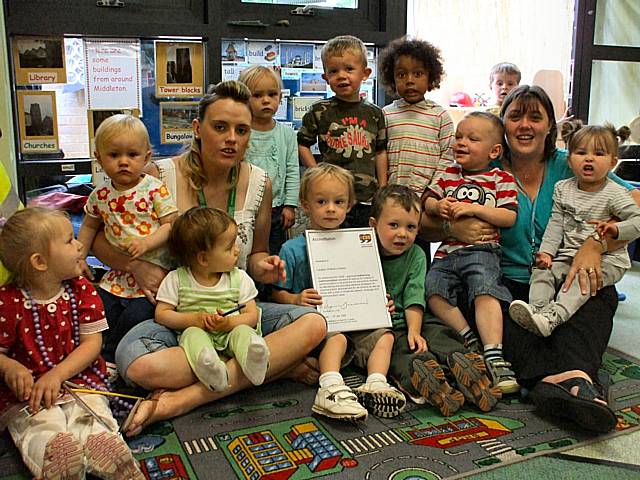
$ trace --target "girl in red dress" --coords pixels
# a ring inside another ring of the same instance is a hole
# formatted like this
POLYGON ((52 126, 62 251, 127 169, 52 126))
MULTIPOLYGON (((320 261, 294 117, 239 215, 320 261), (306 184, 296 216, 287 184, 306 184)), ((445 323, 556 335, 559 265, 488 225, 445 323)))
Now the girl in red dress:
POLYGON ((83 479, 87 472, 104 479, 145 479, 127 445, 117 433, 117 425, 104 395, 80 394, 81 400, 98 416, 98 420, 62 389, 63 383, 68 380, 92 389, 106 390, 106 369, 100 354, 103 331, 108 328, 102 303, 91 283, 81 276, 82 259, 82 244, 75 239, 71 223, 63 212, 40 208, 27 208, 16 213, 8 220, 0 233, 0 259, 13 274, 12 283, 0 288, 0 374, 5 382, 0 387, 0 423, 6 425, 27 466, 37 479, 83 479), (32 415, 26 413, 25 401, 32 415))

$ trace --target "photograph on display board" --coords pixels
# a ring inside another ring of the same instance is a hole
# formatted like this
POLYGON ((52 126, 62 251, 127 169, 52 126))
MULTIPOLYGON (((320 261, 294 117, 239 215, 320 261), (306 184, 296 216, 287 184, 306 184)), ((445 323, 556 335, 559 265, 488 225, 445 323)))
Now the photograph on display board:
POLYGON ((246 62, 246 45, 244 41, 240 39, 234 39, 232 40, 223 40, 221 45, 222 59, 223 62, 246 62))
POLYGON ((273 41, 249 41, 247 44, 247 62, 251 64, 268 65, 279 65, 279 46, 277 42, 273 41))
POLYGON ((25 85, 59 83, 67 83, 64 37, 15 37, 12 42, 16 81, 16 85, 25 85))
POLYGON ((280 55, 282 67, 291 68, 313 68, 314 52, 314 44, 285 43, 280 43, 280 55))
POLYGON ((164 42, 156 41, 155 45, 156 61, 156 95, 160 97, 195 97, 204 95, 203 43, 189 42, 164 42))
POLYGON ((30 91, 21 90, 17 92, 18 98, 20 137, 20 150, 24 153, 52 152, 58 150, 58 137, 56 103, 55 91, 30 91))
POLYGON ((327 87, 327 82, 323 78, 321 72, 302 72, 300 78, 300 92, 312 92, 314 93, 325 92, 327 87))
POLYGON ((171 144, 190 143, 193 137, 192 120, 198 117, 198 102, 160 102, 160 117, 161 139, 161 144, 171 144))

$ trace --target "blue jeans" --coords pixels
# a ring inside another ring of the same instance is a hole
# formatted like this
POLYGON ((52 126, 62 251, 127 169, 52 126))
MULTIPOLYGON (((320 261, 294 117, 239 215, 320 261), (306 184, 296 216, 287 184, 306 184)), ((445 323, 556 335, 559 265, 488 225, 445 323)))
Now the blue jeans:
MULTIPOLYGON (((157 323, 153 319, 148 319, 132 328, 122 339, 118 345, 115 354, 115 360, 120 374, 128 384, 132 384, 126 375, 129 367, 132 362, 143 355, 165 349, 178 346, 178 340, 175 331, 157 323)), ((257 302, 262 311, 261 324, 263 337, 292 323, 302 316, 309 313, 318 313, 315 308, 265 302, 257 302)))
POLYGON ((155 308, 145 297, 139 298, 125 298, 119 297, 99 287, 97 290, 103 302, 109 329, 103 332, 103 342, 102 355, 105 360, 112 363, 115 361, 115 353, 117 345, 129 331, 140 323, 154 316, 155 308))

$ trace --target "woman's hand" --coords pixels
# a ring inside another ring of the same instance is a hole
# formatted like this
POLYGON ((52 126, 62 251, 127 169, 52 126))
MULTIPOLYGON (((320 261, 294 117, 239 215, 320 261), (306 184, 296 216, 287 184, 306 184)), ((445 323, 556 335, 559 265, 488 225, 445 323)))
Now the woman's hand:
POLYGON ((11 360, 10 368, 7 368, 4 374, 4 381, 14 394, 19 401, 27 401, 31 394, 32 388, 34 384, 33 377, 31 373, 25 366, 14 360, 8 359, 7 361, 11 360))
POLYGON ((286 278, 285 262, 276 255, 272 255, 270 256, 266 256, 255 263, 251 270, 252 278, 256 281, 266 284, 269 284, 281 282, 285 282, 286 278))
POLYGON ((498 232, 497 228, 486 222, 475 217, 463 217, 450 223, 450 235, 463 242, 469 244, 474 244, 483 243, 496 238, 498 232))
POLYGON ((38 412, 42 402, 47 409, 54 405, 60 393, 61 386, 63 379, 59 377, 55 369, 55 368, 42 375, 35 384, 29 400, 29 406, 32 412, 38 412))
POLYGON ((159 288, 160 284, 168 272, 161 267, 152 263, 140 260, 132 260, 129 265, 129 270, 133 275, 138 285, 142 290, 149 301, 155 305, 156 303, 155 297, 159 288))
POLYGON ((603 284, 603 280, 601 268, 601 255, 602 249, 599 243, 592 238, 588 238, 576 254, 573 261, 562 288, 563 292, 567 293, 577 274, 581 293, 585 296, 589 289, 591 296, 595 296, 598 289, 602 288, 603 284))

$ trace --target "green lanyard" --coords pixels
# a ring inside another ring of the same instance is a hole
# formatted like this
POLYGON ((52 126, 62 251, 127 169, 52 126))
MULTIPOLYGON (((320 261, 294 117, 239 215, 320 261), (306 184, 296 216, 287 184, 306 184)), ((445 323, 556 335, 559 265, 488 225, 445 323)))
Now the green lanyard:
MULTIPOLYGON (((227 203, 227 212, 233 219, 235 211, 236 191, 236 186, 237 168, 239 167, 234 167, 231 174, 231 182, 233 186, 229 193, 227 203)), ((206 199, 202 187, 198 191, 198 201, 200 207, 206 207, 207 205, 206 199)))

